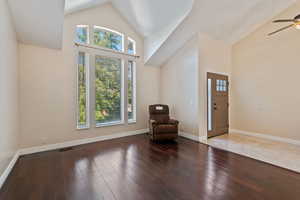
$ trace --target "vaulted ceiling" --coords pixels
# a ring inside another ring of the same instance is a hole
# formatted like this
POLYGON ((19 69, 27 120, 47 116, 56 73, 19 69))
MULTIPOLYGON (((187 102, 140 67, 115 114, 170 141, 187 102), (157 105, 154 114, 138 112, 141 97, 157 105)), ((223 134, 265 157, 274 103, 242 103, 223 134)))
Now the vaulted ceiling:
POLYGON ((129 0, 66 0, 66 5, 65 9, 66 13, 76 12, 76 11, 109 2, 117 9, 136 30, 139 33, 143 36, 146 37, 161 30, 177 21, 184 16, 188 14, 191 9, 193 4, 193 0, 129 0))
MULTIPOLYGON (((232 45, 242 39, 262 25, 298 1, 299 0, 238 0, 221 0, 217 1, 207 0, 195 0, 191 11, 188 16, 167 38, 158 49, 152 50, 146 49, 146 58, 145 63, 152 65, 159 66, 172 55, 186 42, 196 33, 204 33, 215 39, 224 41, 230 45, 232 45), (147 51, 151 53, 147 55, 147 51)), ((296 12, 291 18, 298 14, 296 12)))
POLYGON ((297 1, 297 0, 223 0, 216 1, 208 0, 64 0, 49 0, 45 1, 37 0, 28 0, 24 1, 16 0, 8 0, 10 5, 19 40, 22 42, 52 48, 60 48, 61 46, 64 15, 84 9, 110 2, 120 13, 135 29, 139 33, 145 38, 145 50, 146 58, 145 63, 159 65, 178 49, 187 40, 194 34, 200 32, 207 34, 216 39, 223 40, 229 44, 233 44, 241 39, 297 1))
POLYGON ((51 48, 60 49, 62 45, 63 26, 64 18, 64 0, 8 0, 9 5, 11 10, 12 16, 19 41, 26 44, 31 44, 51 48))

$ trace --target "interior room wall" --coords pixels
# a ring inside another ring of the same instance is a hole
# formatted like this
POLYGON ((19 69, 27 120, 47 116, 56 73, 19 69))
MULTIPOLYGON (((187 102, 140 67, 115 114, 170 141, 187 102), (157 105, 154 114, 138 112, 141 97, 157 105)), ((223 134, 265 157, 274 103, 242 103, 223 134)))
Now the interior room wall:
POLYGON ((143 65, 143 40, 119 14, 110 4, 100 6, 65 16, 64 28, 63 47, 62 51, 21 44, 19 47, 20 51, 20 74, 21 90, 20 94, 21 114, 21 127, 22 147, 29 147, 41 145, 58 143, 78 139, 89 138, 123 132, 144 129, 148 127, 148 105, 158 103, 159 93, 159 69, 152 67, 143 65), (89 130, 76 130, 76 49, 74 45, 75 31, 75 26, 79 24, 100 25, 121 32, 136 40, 137 44, 137 54, 142 57, 137 61, 137 123, 128 125, 122 125, 98 128, 91 127, 89 130))
POLYGON ((161 103, 168 104, 170 108, 172 117, 180 121, 179 127, 180 131, 195 135, 198 135, 198 67, 198 47, 197 40, 197 36, 196 36, 188 42, 170 59, 161 67, 160 86, 160 93, 161 103))
MULTIPOLYGON (((300 133, 299 135, 300 126, 299 119, 300 111, 299 107, 300 97, 298 90, 300 69, 299 65, 300 39, 300 31, 293 28, 284 31, 269 38, 267 34, 281 27, 290 24, 286 23, 275 24, 270 21, 241 41, 234 45, 233 50, 232 91, 232 122, 231 127, 240 130, 265 134, 267 135, 284 137, 292 139, 300 140, 300 133)), ((300 4, 299 2, 273 19, 292 18, 298 14, 300 10, 300 4)))
POLYGON ((206 76, 207 72, 213 72, 228 75, 230 80, 231 70, 231 46, 219 40, 214 39, 207 35, 202 33, 197 34, 172 56, 161 68, 161 73, 160 80, 161 84, 160 97, 161 102, 170 105, 172 116, 180 121, 180 127, 181 131, 198 136, 202 139, 207 138, 207 83, 206 76))
POLYGON ((232 59, 231 61, 232 46, 222 41, 214 39, 209 36, 205 34, 199 33, 198 35, 199 57, 199 84, 198 82, 199 88, 199 113, 198 111, 199 117, 199 137, 203 139, 207 138, 207 72, 211 72, 216 73, 227 75, 229 76, 229 81, 231 78, 231 71, 232 59))
POLYGON ((18 91, 18 54, 16 34, 15 32, 7 2, 6 0, 0 0, 0 36, 1 40, 0 45, 0 176, 3 172, 3 170, 7 167, 13 156, 16 152, 18 148, 19 138, 19 126, 18 91))

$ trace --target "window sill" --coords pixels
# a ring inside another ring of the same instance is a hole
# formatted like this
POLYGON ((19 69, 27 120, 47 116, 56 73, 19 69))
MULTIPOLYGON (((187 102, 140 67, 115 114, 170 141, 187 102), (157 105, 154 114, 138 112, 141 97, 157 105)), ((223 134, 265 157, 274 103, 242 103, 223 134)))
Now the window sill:
MULTIPOLYGON (((97 128, 106 127, 113 126, 122 125, 126 124, 122 121, 118 121, 118 122, 100 123, 96 124, 95 127, 97 128)), ((78 131, 82 130, 86 130, 90 129, 90 126, 79 126, 76 128, 78 131)), ((132 125, 130 124, 135 124, 138 122, 135 120, 129 120, 127 124, 132 125)))
POLYGON ((96 124, 95 128, 96 127, 97 128, 106 127, 119 125, 123 125, 125 123, 121 121, 117 121, 119 122, 114 122, 104 123, 100 123, 96 124))
POLYGON ((87 130, 91 127, 87 126, 77 126, 77 128, 76 129, 80 131, 81 130, 87 130))
POLYGON ((129 119, 128 124, 136 124, 138 122, 135 120, 130 120, 129 119))

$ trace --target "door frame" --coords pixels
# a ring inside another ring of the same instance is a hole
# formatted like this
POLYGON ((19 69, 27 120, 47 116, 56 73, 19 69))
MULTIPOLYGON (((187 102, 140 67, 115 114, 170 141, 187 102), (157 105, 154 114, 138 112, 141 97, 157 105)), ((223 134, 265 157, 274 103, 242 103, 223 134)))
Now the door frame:
POLYGON ((212 127, 213 128, 213 108, 213 102, 211 102, 211 106, 209 106, 209 91, 208 86, 209 88, 208 81, 210 78, 210 76, 215 76, 215 75, 219 76, 223 76, 227 77, 227 85, 228 103, 228 133, 229 131, 229 125, 230 127, 229 120, 229 99, 230 101, 229 94, 229 76, 230 78, 229 74, 224 73, 208 72, 206 74, 206 98, 207 106, 206 104, 207 114, 207 138, 215 137, 221 135, 223 135, 223 133, 221 134, 217 134, 213 135, 213 129, 211 130, 209 130, 209 126, 210 116, 208 115, 211 115, 211 119, 212 127), (211 108, 211 112, 209 114, 209 108, 211 108))

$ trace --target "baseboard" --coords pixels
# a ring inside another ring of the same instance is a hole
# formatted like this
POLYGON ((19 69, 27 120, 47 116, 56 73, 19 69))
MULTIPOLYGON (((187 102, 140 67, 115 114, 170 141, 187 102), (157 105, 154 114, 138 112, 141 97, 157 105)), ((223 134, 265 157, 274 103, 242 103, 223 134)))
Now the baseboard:
POLYGON ((192 134, 180 131, 179 134, 179 136, 189 139, 195 141, 200 142, 200 140, 199 136, 193 135, 192 134))
POLYGON ((234 129, 230 129, 230 133, 236 133, 244 135, 257 137, 265 139, 267 139, 275 141, 287 143, 295 145, 300 145, 300 141, 298 140, 297 140, 286 138, 275 136, 259 133, 251 132, 240 130, 234 129))
POLYGON ((1 189, 4 183, 11 172, 19 157, 19 151, 17 151, 7 167, 2 174, 1 176, 0 174, 0 189, 1 189))
POLYGON ((102 136, 91 138, 76 140, 60 143, 47 145, 34 147, 21 149, 19 152, 19 155, 26 155, 36 153, 64 148, 75 146, 92 143, 102 141, 130 136, 138 135, 139 134, 143 134, 149 132, 149 129, 141 129, 143 130, 139 130, 126 132, 102 136))

